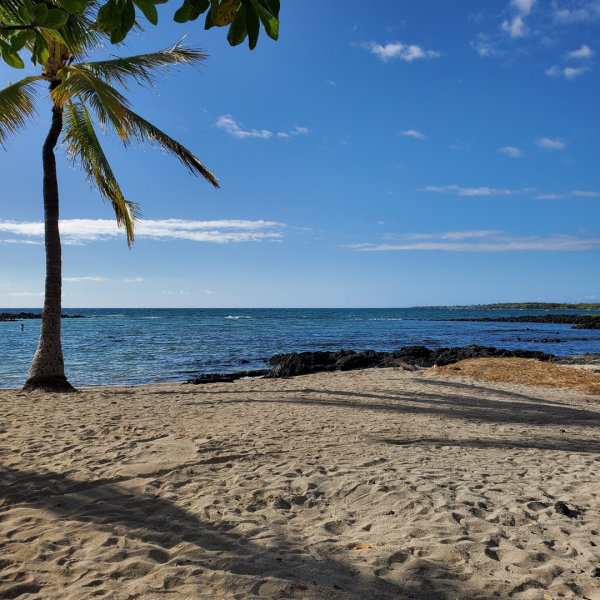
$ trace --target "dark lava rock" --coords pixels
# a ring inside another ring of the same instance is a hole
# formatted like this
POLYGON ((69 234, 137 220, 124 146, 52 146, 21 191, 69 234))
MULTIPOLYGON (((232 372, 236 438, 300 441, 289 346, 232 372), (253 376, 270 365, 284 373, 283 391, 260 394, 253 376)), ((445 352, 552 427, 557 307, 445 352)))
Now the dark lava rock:
POLYGON ((477 318, 469 319, 465 318, 453 319, 447 319, 444 321, 477 322, 499 322, 522 323, 538 323, 569 324, 574 325, 571 329, 600 329, 600 317, 589 315, 570 315, 560 314, 558 315, 533 315, 513 317, 495 317, 477 318))
POLYGON ((574 518, 578 516, 581 512, 578 508, 570 509, 564 502, 560 501, 555 504, 554 507, 557 513, 566 516, 570 518, 574 518))
MULTIPOLYGON (((41 319, 42 316, 41 313, 28 313, 23 312, 19 313, 0 313, 0 322, 8 322, 24 320, 33 319, 41 319)), ((61 317, 64 318, 88 318, 82 315, 70 315, 62 314, 61 317)))
POLYGON ((600 366, 600 354, 590 353, 585 354, 565 356, 559 356, 552 358, 551 362, 557 364, 580 364, 595 365, 600 366))
POLYGON ((413 367, 418 368, 429 368, 435 365, 442 366, 453 364, 462 360, 480 358, 524 358, 561 364, 600 364, 600 354, 589 354, 573 356, 559 357, 539 351, 497 349, 499 348, 473 345, 465 347, 440 348, 433 350, 423 346, 411 346, 403 347, 391 353, 368 350, 358 352, 351 350, 342 350, 335 352, 319 351, 273 355, 267 362, 273 367, 269 370, 242 371, 237 373, 217 374, 203 374, 187 382, 197 384, 220 382, 228 382, 245 377, 283 378, 321 372, 355 370, 369 368, 413 367))
POLYGON ((233 373, 221 374, 203 374, 193 379, 188 380, 186 383, 200 385, 198 384, 221 383, 231 383, 238 379, 245 377, 260 377, 264 376, 270 372, 269 370, 256 370, 252 371, 245 371, 233 373))

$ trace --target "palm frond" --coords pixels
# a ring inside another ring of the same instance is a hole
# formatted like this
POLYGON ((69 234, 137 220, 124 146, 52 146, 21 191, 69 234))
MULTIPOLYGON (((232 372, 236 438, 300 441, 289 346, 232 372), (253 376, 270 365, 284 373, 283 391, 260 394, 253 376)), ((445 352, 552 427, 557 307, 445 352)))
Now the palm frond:
POLYGON ((63 104, 76 98, 83 104, 87 103, 96 115, 101 125, 106 131, 111 124, 124 143, 128 136, 127 127, 127 120, 125 113, 129 104, 128 100, 108 83, 94 73, 84 65, 71 65, 60 70, 57 76, 63 80, 52 92, 53 99, 58 103, 63 104))
POLYGON ((136 222, 140 216, 138 205, 125 200, 117 181, 99 142, 88 109, 80 103, 68 103, 64 110, 64 142, 67 146, 67 155, 72 164, 79 163, 87 175, 87 179, 113 207, 118 225, 125 230, 129 248, 134 241, 134 230, 136 222))
POLYGON ((128 122, 128 129, 132 138, 142 145, 146 140, 152 145, 177 158, 188 170, 193 175, 201 175, 216 188, 220 187, 217 180, 211 171, 206 168, 190 151, 144 119, 129 109, 125 109, 124 112, 128 122))
POLYGON ((7 140, 10 136, 14 136, 26 126, 28 120, 36 116, 37 112, 35 106, 35 102, 37 95, 36 83, 44 77, 40 76, 34 76, 25 78, 16 83, 7 86, 0 90, 0 146, 5 147, 7 140))
POLYGON ((83 67, 111 84, 118 84, 128 91, 131 78, 139 84, 153 87, 160 74, 169 74, 175 65, 186 64, 195 65, 204 61, 208 56, 196 48, 181 45, 177 45, 173 48, 146 54, 123 58, 117 58, 110 60, 84 63, 80 65, 74 65, 83 67))

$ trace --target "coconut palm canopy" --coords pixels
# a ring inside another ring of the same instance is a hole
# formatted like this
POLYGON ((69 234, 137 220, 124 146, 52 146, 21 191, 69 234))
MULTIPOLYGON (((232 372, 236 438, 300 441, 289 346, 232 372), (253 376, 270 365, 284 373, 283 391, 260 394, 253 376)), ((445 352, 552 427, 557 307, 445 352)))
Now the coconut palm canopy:
MULTIPOLYGON (((88 180, 113 207, 118 225, 125 230, 129 247, 134 240, 134 230, 139 211, 137 204, 125 198, 99 141, 98 131, 116 137, 125 146, 147 142, 178 159, 192 175, 201 176, 214 186, 219 187, 215 176, 187 149, 133 111, 126 96, 132 83, 153 87, 160 76, 171 73, 176 66, 200 64, 206 57, 199 49, 181 44, 167 49, 142 55, 99 61, 89 61, 89 55, 107 35, 98 29, 95 21, 97 6, 92 2, 88 3, 84 13, 67 15, 63 10, 25 1, 16 10, 21 21, 33 20, 31 28, 7 30, 1 45, 3 56, 17 68, 21 59, 17 51, 28 50, 34 64, 40 64, 41 74, 27 77, 0 90, 0 145, 5 146, 10 137, 18 134, 35 117, 45 86, 49 89, 48 104, 52 111, 52 123, 42 151, 44 178, 43 189, 46 245, 46 279, 44 307, 39 345, 24 389, 39 389, 59 391, 73 391, 64 374, 64 364, 60 336, 62 281, 62 265, 59 229, 59 200, 54 149, 61 138, 69 160, 84 171, 88 180)), ((16 17, 5 8, 7 0, 3 0, 0 15, 4 22, 16 17)))

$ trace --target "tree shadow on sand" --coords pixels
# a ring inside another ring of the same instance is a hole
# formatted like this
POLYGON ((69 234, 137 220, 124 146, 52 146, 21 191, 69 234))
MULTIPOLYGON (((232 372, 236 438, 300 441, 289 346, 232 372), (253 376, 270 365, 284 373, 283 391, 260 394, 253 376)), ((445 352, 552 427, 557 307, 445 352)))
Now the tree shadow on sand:
POLYGON ((128 488, 125 481, 105 480, 81 483, 57 472, 23 472, 0 467, 0 521, 5 522, 5 536, 0 545, 0 597, 7 599, 21 597, 36 599, 103 596, 110 598, 163 598, 162 594, 178 593, 177 597, 200 599, 243 599, 252 597, 350 600, 383 599, 447 600, 451 598, 477 599, 490 597, 458 578, 450 566, 431 563, 431 570, 418 571, 413 579, 402 583, 386 581, 385 577, 393 563, 398 561, 398 551, 368 569, 344 558, 351 548, 330 542, 326 552, 308 544, 306 539, 290 539, 274 518, 259 544, 238 528, 239 522, 209 520, 169 499, 128 488), (24 513, 29 527, 12 526, 24 513), (36 544, 37 555, 22 548, 36 544), (25 554, 30 558, 24 565, 18 561, 25 554), (50 539, 34 541, 46 532, 50 539), (87 549, 78 541, 87 539, 87 549), (52 581, 44 578, 50 573, 52 581))

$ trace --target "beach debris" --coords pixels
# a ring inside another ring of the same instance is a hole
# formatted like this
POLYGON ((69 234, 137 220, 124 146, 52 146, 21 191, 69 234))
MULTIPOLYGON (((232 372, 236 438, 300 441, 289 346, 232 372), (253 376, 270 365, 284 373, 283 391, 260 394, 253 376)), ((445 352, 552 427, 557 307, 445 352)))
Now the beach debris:
POLYGON ((553 598, 549 595, 545 593, 543 595, 544 600, 553 600, 553 598))
POLYGON ((567 506, 567 504, 559 500, 554 507, 557 513, 566 516, 570 518, 578 517, 581 511, 576 508, 572 509, 567 506))
POLYGON ((354 550, 359 550, 372 548, 373 547, 369 544, 364 544, 366 545, 359 545, 354 548, 354 550))
POLYGON ((298 584, 297 583, 296 588, 302 590, 306 590, 307 588, 308 587, 304 584, 298 584))

